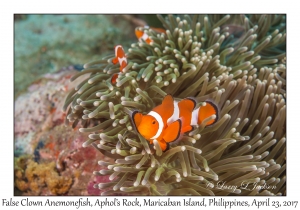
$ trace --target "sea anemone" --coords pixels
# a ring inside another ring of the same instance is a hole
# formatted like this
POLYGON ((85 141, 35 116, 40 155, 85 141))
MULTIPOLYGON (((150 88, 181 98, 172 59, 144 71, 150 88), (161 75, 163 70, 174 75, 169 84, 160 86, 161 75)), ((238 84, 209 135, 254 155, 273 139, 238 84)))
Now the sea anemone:
POLYGON ((140 28, 154 41, 150 44, 138 42, 132 44, 127 54, 128 64, 118 78, 115 86, 110 83, 111 75, 120 71, 118 65, 113 65, 111 61, 114 55, 110 55, 102 59, 85 64, 84 70, 73 77, 72 81, 83 75, 89 75, 67 96, 64 108, 67 112, 66 125, 71 121, 73 128, 81 121, 82 127, 78 131, 90 133, 89 138, 82 146, 92 145, 103 154, 114 159, 115 163, 99 161, 100 165, 108 167, 107 169, 94 172, 95 176, 109 175, 110 182, 97 184, 93 187, 103 190, 102 195, 275 195, 286 195, 286 78, 286 32, 285 15, 193 15, 175 16, 169 15, 165 18, 158 16, 166 30, 165 34, 146 28, 140 28), (170 149, 163 153, 156 140, 152 146, 134 130, 129 114, 134 110, 146 113, 159 104, 167 93, 179 100, 188 97, 194 97, 197 102, 197 107, 202 105, 205 100, 212 100, 217 103, 220 110, 219 120, 214 126, 206 127, 207 118, 193 131, 184 135, 181 140, 170 145, 170 149), (229 187, 220 187, 221 182, 229 187))

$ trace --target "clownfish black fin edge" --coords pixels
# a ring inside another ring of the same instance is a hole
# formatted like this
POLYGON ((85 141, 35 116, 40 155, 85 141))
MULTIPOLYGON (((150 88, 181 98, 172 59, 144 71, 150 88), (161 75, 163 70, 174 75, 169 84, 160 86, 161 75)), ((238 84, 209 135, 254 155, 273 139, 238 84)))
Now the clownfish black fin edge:
POLYGON ((219 119, 219 108, 218 107, 214 102, 207 100, 208 101, 204 101, 209 104, 215 109, 216 113, 216 117, 213 123, 208 126, 210 126, 214 125, 219 119))
POLYGON ((177 137, 171 142, 173 142, 179 139, 181 133, 182 123, 181 119, 179 119, 175 121, 178 121, 180 125, 179 126, 177 137))
POLYGON ((134 110, 131 115, 131 118, 132 124, 136 132, 139 133, 136 125, 134 119, 135 114, 140 113, 136 110, 134 110))
POLYGON ((193 102, 194 104, 194 108, 192 109, 195 109, 197 103, 195 99, 191 97, 189 97, 185 98, 193 102))
POLYGON ((164 152, 170 149, 170 144, 168 143, 166 143, 167 146, 165 150, 164 151, 164 152))
POLYGON ((191 132, 195 130, 195 126, 192 126, 191 124, 192 129, 188 132, 191 132))

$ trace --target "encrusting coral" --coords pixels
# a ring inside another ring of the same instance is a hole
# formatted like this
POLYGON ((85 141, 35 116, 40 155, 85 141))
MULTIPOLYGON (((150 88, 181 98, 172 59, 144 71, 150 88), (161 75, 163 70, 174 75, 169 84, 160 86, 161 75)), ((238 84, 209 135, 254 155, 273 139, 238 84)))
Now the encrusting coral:
POLYGON ((54 195, 61 195, 67 193, 70 188, 72 184, 72 178, 60 176, 55 169, 55 162, 47 163, 43 163, 39 164, 35 162, 28 157, 24 157, 16 158, 15 161, 15 185, 19 190, 24 191, 28 191, 29 194, 37 195, 41 194, 45 187, 47 189, 54 195))
POLYGON ((83 81, 67 96, 64 108, 67 112, 66 124, 71 123, 74 128, 81 121, 82 127, 78 131, 90 133, 89 138, 82 146, 92 145, 105 155, 115 159, 115 164, 99 161, 99 165, 106 166, 106 170, 95 171, 95 175, 110 175, 111 182, 95 184, 95 188, 105 190, 102 195, 120 194, 131 195, 286 195, 286 101, 286 57, 285 48, 286 38, 285 15, 211 15, 177 16, 169 15, 165 18, 158 16, 166 30, 165 34, 147 28, 141 28, 154 41, 150 44, 140 42, 132 44, 127 54, 128 64, 118 78, 115 86, 110 83, 111 75, 120 71, 118 65, 113 65, 111 61, 114 55, 110 55, 102 59, 85 64, 84 69, 70 80, 73 81, 82 75, 91 75, 83 81), (170 94, 176 99, 195 97, 198 107, 207 99, 212 100, 219 106, 220 112, 219 120, 214 126, 205 127, 206 120, 190 133, 185 134, 181 140, 170 145, 170 149, 164 152, 154 143, 154 147, 135 131, 131 123, 130 114, 134 109, 146 113, 159 104, 166 94, 170 94), (238 188, 219 188, 220 183, 238 188))

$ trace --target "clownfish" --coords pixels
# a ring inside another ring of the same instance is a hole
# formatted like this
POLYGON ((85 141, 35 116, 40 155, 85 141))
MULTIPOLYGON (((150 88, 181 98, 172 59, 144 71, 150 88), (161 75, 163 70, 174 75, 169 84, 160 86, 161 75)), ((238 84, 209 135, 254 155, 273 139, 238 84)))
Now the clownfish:
POLYGON ((132 120, 135 127, 138 132, 147 140, 152 144, 155 138, 164 152, 168 147, 168 143, 178 140, 182 135, 182 134, 193 130, 193 126, 201 124, 203 120, 213 115, 216 115, 216 118, 211 120, 207 122, 206 126, 214 124, 218 119, 218 109, 216 105, 212 102, 206 100, 206 105, 195 109, 196 103, 194 99, 190 98, 186 98, 178 102, 174 100, 171 95, 166 95, 161 104, 152 109, 148 114, 144 115, 137 111, 132 111, 132 120))
MULTIPOLYGON (((149 44, 153 42, 153 41, 149 36, 149 35, 144 32, 144 31, 139 28, 136 28, 135 30, 135 34, 139 41, 142 42, 143 39, 146 43, 148 43, 149 44)), ((149 29, 149 28, 159 33, 166 33, 166 30, 159 28, 157 28, 147 26, 143 27, 149 29)))
MULTIPOLYGON (((120 72, 123 72, 123 70, 127 65, 127 60, 124 49, 123 48, 121 45, 117 45, 116 47, 115 45, 115 57, 112 61, 113 64, 115 64, 119 63, 120 65, 120 72)), ((115 73, 111 78, 111 83, 114 84, 116 83, 116 79, 118 78, 118 74, 120 73, 115 73)))

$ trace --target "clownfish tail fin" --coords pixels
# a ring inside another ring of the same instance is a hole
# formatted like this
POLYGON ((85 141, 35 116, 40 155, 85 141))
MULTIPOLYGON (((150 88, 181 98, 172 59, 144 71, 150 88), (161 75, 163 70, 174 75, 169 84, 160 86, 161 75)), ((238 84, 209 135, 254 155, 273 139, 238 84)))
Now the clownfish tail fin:
POLYGON ((114 84, 112 85, 116 84, 116 81, 118 77, 118 74, 116 73, 112 75, 111 80, 111 84, 114 84))
POLYGON ((219 109, 217 105, 215 105, 217 104, 212 101, 206 100, 208 101, 204 101, 209 104, 214 108, 216 117, 214 120, 214 122, 212 124, 216 123, 219 119, 219 109))
POLYGON ((219 118, 219 110, 217 106, 214 102, 207 100, 206 102, 205 100, 205 105, 200 107, 199 109, 198 116, 198 124, 201 124, 202 121, 207 118, 215 114, 216 118, 211 120, 207 122, 206 126, 210 126, 217 122, 219 118))

